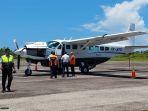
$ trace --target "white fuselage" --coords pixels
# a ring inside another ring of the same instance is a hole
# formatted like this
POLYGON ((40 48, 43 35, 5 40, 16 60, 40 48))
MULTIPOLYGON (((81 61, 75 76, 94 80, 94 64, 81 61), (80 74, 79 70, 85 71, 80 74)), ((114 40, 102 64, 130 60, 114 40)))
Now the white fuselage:
POLYGON ((64 51, 68 53, 69 54, 70 52, 74 52, 75 56, 80 59, 81 58, 111 58, 117 55, 125 53, 125 47, 121 47, 104 45, 100 45, 90 46, 83 48, 83 44, 79 46, 80 45, 74 44, 67 44, 60 42, 62 43, 56 44, 58 45, 54 47, 50 47, 47 42, 34 42, 36 43, 32 43, 25 45, 25 47, 15 51, 16 54, 22 56, 20 57, 29 58, 35 60, 43 60, 47 59, 51 52, 52 51, 54 50, 56 54, 60 57, 62 55, 62 51, 64 51))

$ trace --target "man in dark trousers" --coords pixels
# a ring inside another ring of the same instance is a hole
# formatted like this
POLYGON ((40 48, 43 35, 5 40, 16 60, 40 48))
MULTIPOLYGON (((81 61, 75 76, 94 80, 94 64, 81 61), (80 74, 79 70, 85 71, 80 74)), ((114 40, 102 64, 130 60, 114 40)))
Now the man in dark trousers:
POLYGON ((7 91, 10 92, 11 92, 11 88, 10 90, 12 80, 13 78, 13 74, 12 76, 13 69, 15 73, 14 57, 11 55, 10 54, 9 50, 10 51, 9 49, 5 49, 5 53, 4 51, 5 54, 1 56, 1 63, 2 77, 2 92, 3 94, 6 90, 6 88, 7 88, 7 91), (6 84, 7 76, 8 78, 8 82, 7 87, 5 85, 6 84))
POLYGON ((66 76, 65 75, 65 68, 67 71, 66 74, 67 72, 67 77, 69 77, 69 67, 68 69, 69 63, 69 56, 66 51, 62 57, 61 56, 62 66, 63 72, 62 77, 66 76))
POLYGON ((73 52, 71 52, 70 55, 70 64, 72 76, 75 76, 75 70, 76 58, 73 52))
POLYGON ((54 75, 55 78, 57 78, 58 64, 58 59, 56 55, 54 54, 56 53, 52 51, 49 57, 49 63, 51 71, 51 77, 52 79, 54 75))

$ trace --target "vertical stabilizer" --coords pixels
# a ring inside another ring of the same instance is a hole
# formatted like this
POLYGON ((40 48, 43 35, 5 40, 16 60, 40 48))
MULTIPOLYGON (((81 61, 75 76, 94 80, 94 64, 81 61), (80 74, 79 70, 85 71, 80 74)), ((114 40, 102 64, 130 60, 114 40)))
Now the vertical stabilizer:
MULTIPOLYGON (((129 42, 131 46, 135 46, 135 36, 133 36, 133 37, 129 39, 129 42)), ((135 24, 133 23, 131 23, 129 27, 129 31, 135 31, 135 24)), ((134 52, 134 49, 129 50, 132 52, 134 52)))
POLYGON ((129 31, 135 31, 135 24, 133 23, 131 23, 129 27, 129 31))

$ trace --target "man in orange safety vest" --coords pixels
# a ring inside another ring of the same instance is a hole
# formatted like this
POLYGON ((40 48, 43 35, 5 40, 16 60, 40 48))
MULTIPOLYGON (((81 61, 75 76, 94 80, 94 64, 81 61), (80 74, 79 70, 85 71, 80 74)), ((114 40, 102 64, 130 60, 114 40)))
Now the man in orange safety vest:
POLYGON ((49 57, 49 64, 51 71, 51 77, 52 79, 54 75, 55 78, 57 78, 57 74, 58 66, 58 59, 56 55, 54 54, 56 53, 52 51, 49 57))
POLYGON ((75 76, 75 68, 76 62, 76 58, 73 52, 71 52, 70 55, 70 64, 72 76, 75 76))

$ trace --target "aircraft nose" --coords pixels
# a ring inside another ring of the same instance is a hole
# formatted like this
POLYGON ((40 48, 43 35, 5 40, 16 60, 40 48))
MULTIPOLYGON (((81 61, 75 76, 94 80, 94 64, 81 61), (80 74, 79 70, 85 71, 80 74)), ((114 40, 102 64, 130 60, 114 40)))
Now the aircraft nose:
POLYGON ((21 55, 21 53, 22 49, 17 49, 13 52, 17 55, 21 55))
POLYGON ((16 55, 20 55, 20 51, 19 50, 15 50, 14 52, 16 55))

